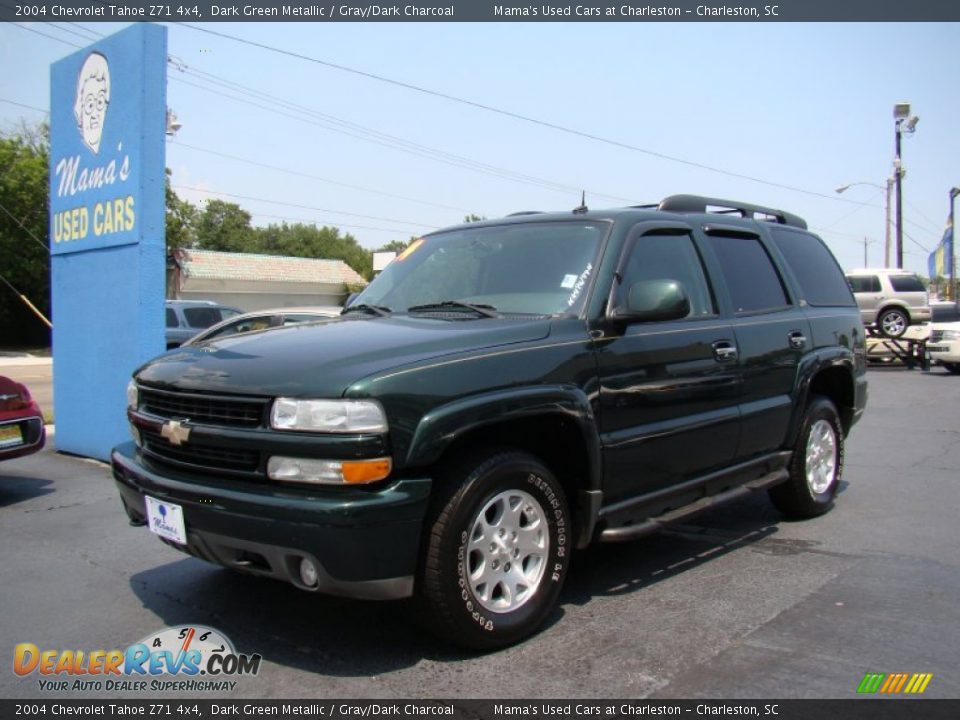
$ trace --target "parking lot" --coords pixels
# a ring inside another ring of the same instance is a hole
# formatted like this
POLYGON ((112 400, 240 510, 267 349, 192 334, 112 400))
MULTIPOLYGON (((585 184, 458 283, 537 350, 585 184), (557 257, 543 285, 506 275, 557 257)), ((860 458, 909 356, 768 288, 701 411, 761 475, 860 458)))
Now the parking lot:
POLYGON ((933 673, 925 696, 943 698, 960 696, 960 626, 956 623, 960 583, 958 507, 960 503, 960 379, 936 367, 931 372, 878 367, 870 371, 870 399, 865 417, 848 440, 844 481, 835 511, 813 522, 785 522, 763 496, 729 505, 684 527, 633 543, 597 546, 577 555, 558 611, 539 635, 516 647, 488 655, 467 655, 440 645, 418 627, 405 604, 351 601, 312 595, 273 581, 241 576, 174 552, 145 530, 128 526, 107 468, 103 464, 49 452, 0 464, 0 537, 4 607, 0 627, 7 659, 0 675, 0 693, 4 698, 142 696, 125 692, 55 693, 40 690, 37 674, 21 679, 10 670, 14 644, 28 641, 43 649, 93 650, 123 648, 167 626, 198 624, 220 629, 243 652, 263 655, 259 676, 239 679, 233 697, 478 698, 759 698, 854 697, 865 672, 933 673))

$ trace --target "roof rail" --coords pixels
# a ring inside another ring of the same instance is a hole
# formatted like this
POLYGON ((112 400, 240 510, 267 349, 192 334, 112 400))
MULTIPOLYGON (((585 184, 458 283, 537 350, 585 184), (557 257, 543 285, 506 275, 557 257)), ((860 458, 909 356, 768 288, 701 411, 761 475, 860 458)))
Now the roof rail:
POLYGON ((519 211, 515 212, 506 215, 506 217, 513 217, 538 214, 543 214, 543 211, 519 211))
POLYGON ((735 201, 692 195, 673 195, 662 200, 659 205, 658 210, 682 213, 703 213, 738 214, 744 218, 765 221, 807 229, 807 222, 798 216, 781 210, 735 201))

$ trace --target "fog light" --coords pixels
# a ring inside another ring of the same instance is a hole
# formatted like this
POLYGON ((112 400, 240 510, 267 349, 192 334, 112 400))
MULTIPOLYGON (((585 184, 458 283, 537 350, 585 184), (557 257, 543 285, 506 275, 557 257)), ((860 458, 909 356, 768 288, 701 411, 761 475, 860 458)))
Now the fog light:
POLYGON ((346 484, 360 484, 374 482, 388 477, 392 468, 391 458, 379 458, 371 460, 324 460, 275 456, 268 459, 267 474, 273 480, 288 482, 341 485, 346 484))
POLYGON ((300 563, 300 577, 303 584, 309 587, 315 587, 319 581, 318 571, 314 563, 309 558, 303 558, 300 563))

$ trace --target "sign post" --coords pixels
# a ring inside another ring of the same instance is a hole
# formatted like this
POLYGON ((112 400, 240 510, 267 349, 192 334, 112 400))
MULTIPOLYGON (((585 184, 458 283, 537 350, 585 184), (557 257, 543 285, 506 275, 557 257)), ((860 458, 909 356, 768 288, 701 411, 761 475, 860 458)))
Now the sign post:
POLYGON ((125 389, 134 368, 164 350, 165 242, 165 196, 166 27, 139 23, 56 62, 51 68, 50 240, 56 449, 106 461, 113 445, 129 437, 125 415, 125 389))

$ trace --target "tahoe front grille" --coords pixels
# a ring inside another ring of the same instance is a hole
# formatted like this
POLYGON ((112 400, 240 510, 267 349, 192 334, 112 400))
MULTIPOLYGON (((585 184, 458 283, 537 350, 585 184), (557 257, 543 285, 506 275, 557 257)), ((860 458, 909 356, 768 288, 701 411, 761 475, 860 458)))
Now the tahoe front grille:
POLYGON ((240 448, 223 448, 192 441, 179 445, 173 445, 158 432, 141 428, 144 451, 159 459, 207 469, 216 472, 257 472, 260 462, 260 455, 258 451, 240 448))
POLYGON ((236 427, 257 427, 261 425, 268 400, 260 398, 240 398, 236 397, 208 395, 153 389, 140 386, 140 410, 158 417, 185 420, 195 424, 205 424, 236 427))

